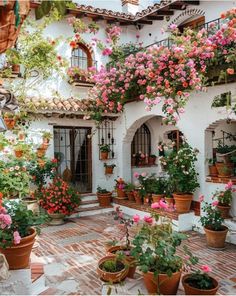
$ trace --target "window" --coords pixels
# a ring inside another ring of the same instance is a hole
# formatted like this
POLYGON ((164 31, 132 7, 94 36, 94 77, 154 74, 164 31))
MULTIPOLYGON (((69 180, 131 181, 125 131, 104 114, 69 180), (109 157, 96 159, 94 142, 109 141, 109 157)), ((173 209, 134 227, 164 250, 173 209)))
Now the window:
POLYGON ((88 48, 83 44, 78 43, 78 48, 73 49, 72 53, 71 64, 72 67, 77 67, 81 69, 86 70, 93 65, 92 58, 91 54, 88 48))
POLYGON ((202 16, 200 17, 199 17, 193 20, 185 22, 185 23, 180 25, 179 28, 180 32, 182 32, 185 30, 183 29, 188 27, 194 29, 195 29, 201 26, 205 23, 205 18, 206 17, 202 16))
POLYGON ((183 134, 182 132, 178 130, 173 130, 175 131, 171 131, 167 133, 168 140, 169 138, 173 143, 174 141, 176 145, 175 146, 177 149, 177 151, 182 144, 183 142, 183 134))
POLYGON ((150 155, 151 151, 151 136, 150 131, 146 124, 143 124, 136 132, 133 139, 131 146, 131 150, 132 154, 133 155, 140 152, 138 151, 140 151, 143 153, 150 155))

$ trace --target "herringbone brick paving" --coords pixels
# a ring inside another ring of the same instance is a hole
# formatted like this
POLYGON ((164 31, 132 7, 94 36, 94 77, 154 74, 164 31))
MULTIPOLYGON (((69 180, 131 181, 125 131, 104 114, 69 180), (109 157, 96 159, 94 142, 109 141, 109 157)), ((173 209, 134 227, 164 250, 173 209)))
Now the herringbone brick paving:
MULTIPOLYGON (((105 255, 104 243, 108 240, 123 238, 123 233, 122 228, 113 218, 110 214, 104 214, 70 220, 64 226, 54 226, 44 227, 41 234, 38 239, 39 247, 33 251, 33 260, 44 263, 45 274, 46 278, 46 286, 50 288, 41 295, 100 295, 102 284, 96 273, 97 261, 105 255)), ((213 270, 212 274, 219 280, 221 285, 220 294, 224 295, 228 294, 236 294, 236 245, 227 244, 225 250, 221 251, 214 251, 207 248, 204 236, 195 232, 190 232, 188 241, 186 243, 194 254, 200 258, 200 264, 207 264, 211 266, 213 270)), ((136 227, 131 231, 134 233, 136 227)), ((180 289, 179 294, 182 294, 180 289)))

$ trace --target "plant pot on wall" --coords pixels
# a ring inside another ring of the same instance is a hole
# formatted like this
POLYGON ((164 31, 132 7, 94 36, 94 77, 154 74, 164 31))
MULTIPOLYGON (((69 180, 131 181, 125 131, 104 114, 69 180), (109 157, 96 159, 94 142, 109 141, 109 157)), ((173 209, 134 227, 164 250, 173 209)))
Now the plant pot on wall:
POLYGON ((22 238, 19 244, 8 247, 4 249, 0 248, 0 252, 5 255, 6 258, 9 265, 10 270, 24 269, 24 268, 28 267, 29 263, 30 256, 33 245, 35 241, 36 232, 35 229, 31 228, 30 231, 31 234, 27 236, 22 238))
POLYGON ((108 152, 100 152, 101 161, 102 160, 107 160, 108 158, 108 152))
POLYGON ((164 199, 164 194, 152 194, 152 201, 153 203, 160 202, 161 199, 164 199))
POLYGON ((174 193, 173 196, 175 201, 176 211, 179 213, 188 213, 190 210, 191 204, 192 198, 193 200, 193 195, 191 194, 180 194, 174 193))
POLYGON ((62 225, 66 222, 64 220, 65 216, 64 214, 56 213, 51 213, 53 214, 49 214, 50 219, 51 217, 51 222, 50 220, 49 225, 56 226, 62 225))
POLYGON ((97 193, 98 201, 99 201, 99 205, 102 207, 109 207, 111 205, 111 201, 112 193, 110 192, 106 193, 97 193))
POLYGON ((213 287, 214 288, 206 290, 204 289, 199 289, 190 285, 191 284, 187 282, 189 277, 189 274, 187 274, 183 276, 182 280, 182 284, 184 288, 186 296, 187 295, 214 295, 216 294, 219 287, 219 284, 215 278, 210 277, 212 281, 213 287))
POLYGON ((206 227, 204 227, 205 232, 206 236, 207 246, 214 249, 223 249, 225 246, 226 234, 227 236, 228 229, 226 226, 222 226, 222 230, 215 231, 210 229, 206 227))
POLYGON ((134 191, 134 196, 136 204, 141 205, 143 204, 141 195, 140 194, 138 191, 134 191))
POLYGON ((167 274, 159 274, 158 277, 155 277, 153 272, 148 272, 143 274, 143 276, 144 282, 149 294, 160 295, 176 295, 179 285, 181 274, 181 272, 174 272, 170 278, 167 274), (159 286, 158 288, 158 284, 159 282, 159 286))
POLYGON ((153 156, 149 156, 148 159, 148 164, 151 165, 155 165, 156 159, 156 155, 155 157, 153 156))
POLYGON ((133 191, 129 192, 126 192, 126 194, 128 198, 129 201, 135 201, 134 195, 133 191))
POLYGON ((216 165, 218 173, 218 177, 226 178, 229 177, 233 176, 233 174, 234 164, 232 163, 223 163, 217 162, 216 165))
POLYGON ((231 206, 227 205, 223 205, 219 204, 218 203, 217 208, 221 213, 221 217, 224 219, 226 219, 230 217, 229 213, 231 206))
POLYGON ((126 193, 125 190, 117 188, 116 190, 117 192, 117 196, 118 198, 122 198, 126 199, 127 195, 126 197, 126 193))
POLYGON ((209 165, 209 175, 213 177, 217 177, 218 175, 218 171, 216 165, 209 165))

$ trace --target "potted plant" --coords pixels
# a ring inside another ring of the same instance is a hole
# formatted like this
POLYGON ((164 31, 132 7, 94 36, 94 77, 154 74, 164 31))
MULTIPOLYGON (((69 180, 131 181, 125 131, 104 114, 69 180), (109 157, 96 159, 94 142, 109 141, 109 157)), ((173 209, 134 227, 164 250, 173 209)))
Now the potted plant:
POLYGON ((13 113, 7 112, 5 113, 4 114, 4 121, 8 129, 11 130, 15 127, 16 121, 16 117, 13 113))
POLYGON ((30 149, 29 145, 28 145, 24 143, 19 143, 21 142, 18 143, 15 145, 13 147, 15 155, 18 158, 20 158, 28 154, 29 154, 30 150, 30 149))
POLYGON ((131 183, 127 183, 125 186, 125 191, 127 196, 129 200, 129 201, 133 201, 135 200, 134 195, 135 185, 131 183))
POLYGON ((160 177, 153 181, 153 182, 151 186, 152 196, 152 201, 154 202, 158 202, 162 199, 163 199, 165 195, 164 194, 166 190, 167 180, 165 178, 161 177, 160 177))
POLYGON ((208 160, 209 175, 213 177, 217 177, 218 175, 218 171, 216 165, 216 159, 214 158, 212 158, 208 160))
POLYGON ((211 204, 207 202, 204 202, 202 198, 201 201, 203 204, 202 208, 204 212, 204 216, 200 217, 200 221, 204 229, 206 236, 207 246, 211 248, 217 249, 221 249, 225 247, 225 242, 228 229, 227 227, 222 224, 224 220, 221 215, 221 212, 217 209, 218 201, 215 201, 211 204))
POLYGON ((100 154, 101 160, 107 160, 108 158, 109 153, 111 150, 109 145, 107 144, 105 145, 100 145, 100 154))
POLYGON ((195 163, 197 159, 197 155, 198 151, 189 146, 187 143, 184 143, 178 151, 174 151, 167 157, 165 157, 166 166, 166 170, 169 176, 170 183, 173 188, 173 196, 175 201, 176 211, 179 213, 185 213, 189 212, 191 205, 194 190, 199 187, 199 184, 197 178, 198 175, 195 168, 195 163))
POLYGON ((110 248, 115 246, 118 245, 118 241, 115 239, 107 241, 104 243, 106 251, 108 251, 110 248))
POLYGON ((0 252, 5 255, 6 258, 9 265, 10 269, 23 269, 28 267, 29 263, 30 256, 33 245, 35 241, 36 231, 34 227, 41 224, 45 221, 45 217, 38 215, 27 209, 25 205, 19 201, 15 201, 3 200, 5 201, 0 200, 0 252))
POLYGON ((97 270, 98 275, 100 279, 106 282, 114 283, 118 283, 125 279, 128 273, 128 268, 123 260, 123 259, 118 256, 114 255, 107 255, 99 260, 97 270))
POLYGON ((211 272, 211 268, 210 267, 206 265, 202 265, 199 270, 189 273, 183 276, 182 281, 182 282, 185 292, 186 295, 215 295, 219 287, 219 284, 217 280, 209 275, 209 272, 211 272))
POLYGON ((216 149, 217 157, 220 161, 218 161, 216 162, 216 166, 218 173, 218 177, 222 177, 224 178, 233 176, 234 165, 232 162, 231 157, 232 153, 236 151, 236 146, 234 145, 224 145, 220 140, 216 149))
POLYGON ((135 260, 133 256, 131 256, 132 247, 130 243, 130 239, 129 229, 133 224, 134 223, 133 219, 127 218, 125 218, 119 206, 118 205, 113 213, 115 221, 116 220, 118 220, 123 227, 125 239, 125 244, 112 246, 107 250, 109 254, 110 253, 114 255, 120 255, 124 258, 124 262, 126 262, 129 270, 128 271, 127 277, 132 278, 134 277, 134 275, 136 268, 135 260))
MULTIPOLYGON (((188 257, 184 256, 180 256, 176 253, 178 248, 181 244, 181 242, 188 238, 185 234, 173 231, 172 228, 170 219, 152 213, 151 216, 145 216, 143 223, 138 233, 135 237, 132 243, 134 246, 131 253, 135 258, 137 265, 143 273, 144 282, 149 294, 153 294, 176 295, 178 288, 182 269, 184 264, 195 263, 197 260, 189 251, 185 245, 183 248, 184 252, 188 257)), ((157 206, 160 208, 167 209, 168 205, 163 202, 152 204, 153 210, 157 206)))
POLYGON ((233 196, 232 195, 233 192, 236 191, 234 188, 233 190, 233 184, 231 181, 225 186, 225 190, 217 190, 213 195, 213 199, 217 199, 218 201, 217 207, 218 209, 221 213, 221 217, 225 219, 229 217, 229 211, 230 209, 233 196))
POLYGON ((113 174, 113 169, 117 166, 114 164, 109 164, 109 165, 105 163, 104 164, 105 170, 105 174, 113 174))
POLYGON ((151 165, 155 165, 156 157, 157 159, 156 155, 152 154, 150 156, 149 154, 148 160, 148 164, 151 165))
POLYGON ((42 132, 43 145, 44 144, 48 144, 49 142, 52 138, 52 133, 49 131, 46 130, 42 132))
POLYGON ((55 177, 51 183, 49 183, 46 187, 42 187, 39 193, 39 203, 42 208, 46 210, 50 218, 51 218, 50 225, 60 225, 64 223, 64 217, 70 215, 79 207, 80 201, 79 193, 75 191, 75 189, 69 186, 70 185, 58 177, 55 177))
POLYGON ((174 203, 173 193, 173 189, 172 182, 171 183, 168 179, 166 183, 165 194, 165 198, 164 196, 165 201, 169 206, 173 207, 174 203))
POLYGON ((107 190, 102 188, 100 187, 101 186, 97 187, 97 196, 99 203, 100 206, 103 207, 109 207, 111 203, 112 193, 108 191, 107 190))
POLYGON ((115 187, 117 193, 117 197, 122 199, 126 199, 126 195, 125 188, 126 184, 124 180, 121 178, 117 178, 119 179, 115 179, 116 184, 115 187))

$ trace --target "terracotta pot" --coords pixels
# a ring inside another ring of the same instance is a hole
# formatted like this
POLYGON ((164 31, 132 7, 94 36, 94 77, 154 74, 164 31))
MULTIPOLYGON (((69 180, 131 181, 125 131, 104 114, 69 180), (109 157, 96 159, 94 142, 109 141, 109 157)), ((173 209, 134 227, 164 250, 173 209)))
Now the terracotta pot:
POLYGON ((105 169, 105 174, 113 174, 113 167, 110 166, 106 166, 105 169))
MULTIPOLYGON (((134 278, 134 276, 136 269, 135 259, 134 257, 125 255, 125 257, 124 259, 127 264, 129 268, 128 272, 127 277, 132 278, 134 278)), ((127 251, 127 250, 126 246, 112 246, 106 251, 109 253, 114 255, 118 252, 116 251, 123 251, 121 250, 127 251)), ((130 252, 130 249, 129 250, 130 252)))
POLYGON ((15 119, 9 118, 4 118, 4 121, 8 129, 10 129, 10 130, 14 128, 16 123, 15 119))
POLYGON ((151 165, 155 165, 156 157, 155 158, 153 157, 148 157, 148 164, 151 165))
POLYGON ((216 167, 216 165, 209 165, 209 175, 214 177, 215 175, 217 178, 218 174, 218 171, 216 167))
POLYGON ((51 213, 53 214, 48 214, 51 219, 49 223, 49 225, 55 226, 62 225, 66 222, 64 221, 65 215, 60 213, 59 213, 51 213))
POLYGON ((50 140, 47 138, 43 138, 43 144, 49 144, 50 140))
POLYGON ((36 232, 34 228, 30 228, 30 235, 27 236, 22 238, 20 244, 16 245, 14 245, 5 249, 0 248, 0 252, 5 255, 9 265, 10 270, 23 269, 29 266, 29 261, 32 248, 35 241, 36 232))
POLYGON ((218 177, 220 177, 224 178, 233 176, 233 174, 234 164, 232 163, 216 163, 216 167, 218 172, 218 177))
POLYGON ((14 155, 15 153, 16 158, 21 158, 23 155, 23 151, 21 150, 14 150, 14 155))
POLYGON ((16 73, 20 73, 20 65, 15 64, 13 65, 12 66, 12 71, 16 73))
POLYGON ((143 274, 143 276, 144 282, 149 294, 155 294, 161 295, 159 294, 166 295, 176 295, 180 281, 181 273, 180 271, 172 274, 171 278, 170 276, 169 278, 167 274, 159 274, 158 277, 154 277, 154 273, 152 272, 148 272, 143 274), (159 290, 158 287, 158 281, 159 283, 159 290))
POLYGON ((116 258, 117 257, 113 255, 109 255, 104 257, 99 260, 98 265, 97 272, 100 279, 107 282, 116 283, 121 282, 127 276, 129 269, 125 267, 125 263, 124 264, 123 260, 118 262, 121 262, 124 266, 124 268, 122 270, 113 273, 104 271, 101 269, 101 265, 106 261, 111 260, 116 258))
POLYGON ((149 195, 145 195, 147 196, 144 196, 144 203, 143 201, 144 205, 149 205, 150 199, 149 200, 149 195))
POLYGON ((188 213, 190 210, 191 204, 192 198, 193 200, 193 195, 191 194, 180 194, 174 193, 173 195, 175 203, 177 213, 188 213))
POLYGON ((154 203, 158 202, 162 199, 164 199, 164 194, 152 194, 152 202, 154 203))
POLYGON ((134 191, 134 195, 135 201, 138 205, 142 205, 143 203, 142 202, 142 198, 139 193, 140 192, 134 191))
POLYGON ((205 227, 204 228, 206 236, 207 246, 211 248, 220 249, 224 248, 225 246, 226 234, 227 236, 228 229, 226 226, 222 226, 222 230, 219 231, 215 231, 205 227))
POLYGON ((168 205, 173 206, 174 204, 174 198, 169 197, 165 197, 165 200, 168 205))
POLYGON ((215 295, 219 287, 219 284, 217 280, 211 277, 214 287, 214 288, 206 290, 202 289, 198 289, 189 285, 186 281, 188 279, 189 275, 190 274, 187 274, 183 276, 182 280, 182 284, 184 288, 186 296, 187 295, 215 295))
POLYGON ((45 157, 46 151, 47 150, 40 148, 37 149, 37 153, 36 153, 38 158, 42 158, 44 155, 45 157))
POLYGON ((126 198, 126 192, 122 189, 116 189, 117 193, 117 197, 122 198, 126 198))
POLYGON ((127 196, 130 202, 131 201, 135 201, 134 195, 133 191, 129 192, 126 192, 127 196))
POLYGON ((218 204, 217 207, 217 208, 221 213, 221 217, 225 219, 230 217, 229 213, 231 206, 223 205, 218 204))
POLYGON ((107 207, 110 206, 111 202, 112 193, 110 192, 106 193, 97 193, 97 197, 99 202, 99 206, 103 207, 107 207))
POLYGON ((108 158, 108 154, 110 153, 106 152, 100 152, 101 161, 102 160, 107 160, 108 158))

